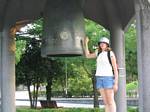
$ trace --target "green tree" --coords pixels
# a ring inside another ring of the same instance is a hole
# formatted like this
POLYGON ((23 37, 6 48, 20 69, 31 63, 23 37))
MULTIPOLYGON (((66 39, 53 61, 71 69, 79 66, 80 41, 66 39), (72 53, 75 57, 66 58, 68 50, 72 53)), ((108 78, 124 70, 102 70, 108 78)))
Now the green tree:
POLYGON ((135 22, 135 20, 129 27, 127 31, 126 33, 125 31, 125 42, 126 42, 125 46, 126 50, 125 48, 126 58, 126 68, 127 78, 127 82, 130 82, 134 80, 137 80, 137 76, 138 78, 137 73, 137 44, 136 35, 136 31, 135 26, 136 28, 135 22))
POLYGON ((17 42, 24 40, 26 43, 26 45, 24 53, 21 58, 19 62, 16 67, 17 69, 17 84, 23 84, 27 85, 32 108, 36 107, 36 103, 38 94, 38 89, 40 85, 40 83, 46 82, 47 83, 46 88, 46 92, 47 100, 50 101, 51 99, 51 88, 53 80, 58 75, 62 75, 63 71, 63 69, 61 69, 62 63, 56 58, 42 58, 41 55, 40 49, 41 45, 42 27, 42 19, 36 21, 31 25, 29 25, 27 30, 23 32, 20 32, 17 36, 17 42), (31 85, 35 86, 34 87, 33 96, 32 95, 30 88, 31 85), (27 66, 24 66, 25 65, 27 66))
POLYGON ((19 62, 16 67, 16 81, 17 85, 22 84, 26 85, 28 89, 29 95, 30 100, 31 108, 36 108, 37 104, 37 101, 38 91, 41 81, 42 83, 44 79, 43 75, 46 74, 46 67, 42 66, 38 66, 40 65, 44 65, 44 61, 46 61, 42 59, 40 55, 39 42, 35 42, 37 41, 33 38, 26 46, 26 50, 25 52, 22 56, 19 62), (30 90, 30 86, 33 85, 34 89, 33 90, 33 94, 32 91, 30 90))

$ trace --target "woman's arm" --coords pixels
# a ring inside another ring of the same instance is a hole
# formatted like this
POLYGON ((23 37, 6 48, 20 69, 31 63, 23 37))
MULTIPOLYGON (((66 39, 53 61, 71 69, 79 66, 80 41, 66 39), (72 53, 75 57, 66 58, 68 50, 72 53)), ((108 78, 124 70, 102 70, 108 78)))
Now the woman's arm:
POLYGON ((118 70, 116 60, 116 58, 114 54, 111 58, 112 65, 114 72, 114 91, 116 92, 118 89, 118 70))
POLYGON ((96 58, 96 53, 94 52, 95 53, 90 53, 89 50, 88 45, 89 39, 86 37, 84 40, 83 46, 84 54, 86 58, 96 58))

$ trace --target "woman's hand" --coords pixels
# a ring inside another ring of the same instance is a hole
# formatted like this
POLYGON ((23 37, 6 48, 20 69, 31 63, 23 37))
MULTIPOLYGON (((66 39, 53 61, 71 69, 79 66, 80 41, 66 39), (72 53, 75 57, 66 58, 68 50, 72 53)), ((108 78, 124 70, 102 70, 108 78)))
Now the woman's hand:
POLYGON ((81 40, 81 44, 83 48, 88 46, 89 39, 90 38, 86 37, 81 40))
POLYGON ((113 89, 115 94, 118 90, 118 84, 114 84, 113 89))
POLYGON ((86 58, 96 58, 96 53, 95 52, 91 53, 89 52, 88 45, 89 39, 90 38, 86 37, 84 39, 84 46, 83 44, 84 48, 83 46, 84 50, 84 54, 86 58))
POLYGON ((84 38, 84 43, 87 44, 88 44, 89 40, 89 38, 87 37, 84 38))

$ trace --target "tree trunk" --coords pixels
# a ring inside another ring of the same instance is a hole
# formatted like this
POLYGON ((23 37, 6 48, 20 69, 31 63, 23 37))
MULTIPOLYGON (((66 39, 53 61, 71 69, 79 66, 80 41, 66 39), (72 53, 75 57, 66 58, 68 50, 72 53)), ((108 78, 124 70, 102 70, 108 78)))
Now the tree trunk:
POLYGON ((32 96, 33 100, 32 99, 33 104, 33 108, 35 108, 35 94, 36 88, 35 90, 36 85, 34 81, 34 87, 32 96))
POLYGON ((37 108, 37 103, 38 95, 39 85, 39 81, 37 81, 36 89, 35 96, 35 101, 34 105, 35 103, 34 107, 37 108))
POLYGON ((96 85, 96 81, 95 70, 91 73, 93 73, 92 77, 93 75, 92 79, 93 87, 94 101, 94 107, 99 107, 98 95, 97 92, 96 85))
POLYGON ((33 108, 32 97, 31 91, 30 88, 30 83, 27 82, 27 85, 29 97, 30 103, 30 107, 33 108))
POLYGON ((47 101, 51 101, 51 93, 52 89, 51 91, 52 81, 52 77, 50 76, 47 80, 46 92, 47 100, 47 101))
POLYGON ((98 94, 97 95, 96 83, 95 70, 92 71, 92 74, 90 74, 90 73, 86 67, 85 68, 84 61, 82 61, 83 67, 84 69, 87 73, 88 74, 93 77, 91 78, 92 80, 93 87, 94 101, 94 107, 99 107, 98 94))

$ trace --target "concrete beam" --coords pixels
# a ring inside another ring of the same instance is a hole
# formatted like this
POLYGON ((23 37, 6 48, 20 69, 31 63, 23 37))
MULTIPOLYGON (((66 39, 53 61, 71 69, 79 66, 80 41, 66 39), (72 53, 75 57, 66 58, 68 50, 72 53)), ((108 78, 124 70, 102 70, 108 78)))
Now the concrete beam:
POLYGON ((149 101, 150 93, 149 83, 150 81, 150 65, 149 67, 150 61, 150 42, 150 9, 150 4, 145 4, 145 2, 141 0, 135 0, 135 9, 136 13, 137 29, 137 41, 138 65, 138 69, 139 87, 139 112, 149 112, 150 110, 150 99, 149 101))

